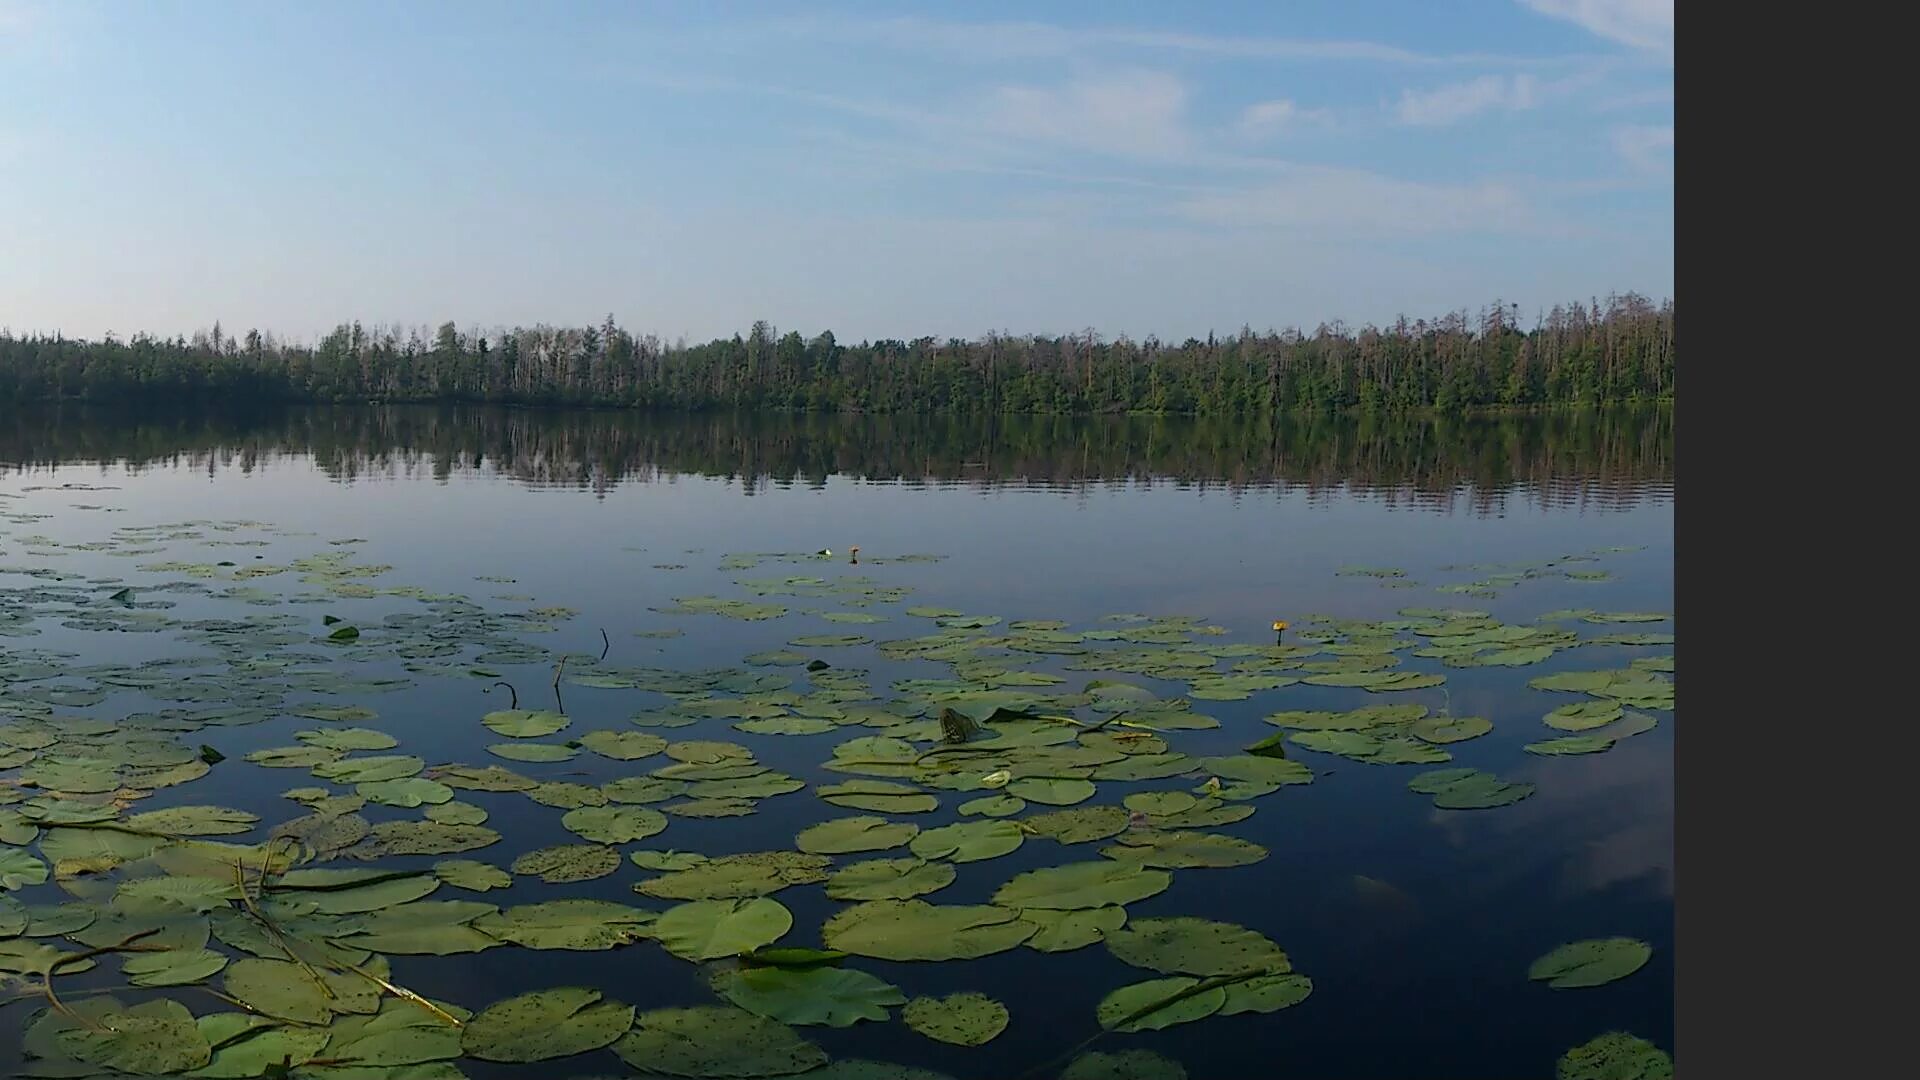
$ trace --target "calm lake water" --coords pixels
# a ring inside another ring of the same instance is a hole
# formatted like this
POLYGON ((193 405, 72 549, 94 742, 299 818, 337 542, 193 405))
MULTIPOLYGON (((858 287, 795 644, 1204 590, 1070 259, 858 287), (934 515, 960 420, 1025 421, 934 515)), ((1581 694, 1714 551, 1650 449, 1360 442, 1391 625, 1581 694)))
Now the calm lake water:
MULTIPOLYGON (((1284 949, 1312 994, 1291 1007, 1110 1035, 1095 1050, 1149 1049, 1181 1062, 1192 1077, 1287 1075, 1323 1079, 1546 1077, 1566 1050, 1609 1030, 1673 1048, 1673 711, 1601 753, 1543 756, 1522 746, 1569 734, 1543 725, 1542 716, 1582 696, 1527 684, 1556 673, 1623 669, 1672 657, 1671 641, 1577 645, 1532 663, 1449 667, 1403 609, 1474 609, 1484 622, 1578 633, 1672 635, 1673 622, 1606 623, 1566 612, 1670 614, 1673 611, 1673 414, 1371 423, 644 416, 484 409, 296 409, 263 414, 0 413, 0 723, 100 721, 221 706, 236 688, 253 618, 261 657, 293 662, 259 676, 258 722, 158 725, 196 750, 207 743, 225 756, 203 778, 157 789, 128 808, 215 804, 261 815, 255 832, 212 838, 251 844, 306 810, 281 792, 328 783, 301 768, 262 768, 247 753, 339 724, 288 715, 293 707, 367 705, 364 721, 431 765, 503 765, 532 778, 599 785, 672 763, 581 753, 567 762, 527 763, 494 756, 485 748, 508 740, 481 725, 508 691, 466 671, 482 669, 513 683, 521 706, 555 708, 554 662, 570 726, 540 742, 561 743, 600 729, 749 746, 761 764, 806 782, 739 817, 671 818, 666 831, 620 849, 617 870, 571 883, 464 892, 448 886, 429 898, 504 907, 592 896, 659 912, 676 903, 632 891, 652 873, 624 856, 645 848, 710 854, 794 849, 796 832, 830 819, 867 811, 826 804, 812 788, 855 778, 822 768, 837 742, 886 730, 857 725, 812 735, 754 734, 711 716, 682 727, 637 726, 629 719, 673 702, 657 691, 617 683, 621 672, 727 669, 789 679, 809 690, 805 667, 745 665, 748 655, 792 648, 869 688, 874 703, 899 700, 901 679, 954 679, 954 668, 878 645, 940 632, 921 605, 1002 619, 1067 623, 1068 634, 1151 624, 1107 618, 1195 616, 1208 645, 1273 646, 1273 620, 1288 620, 1286 642, 1311 646, 1316 619, 1398 621, 1395 671, 1436 672, 1445 685, 1395 692, 1307 683, 1191 702, 1220 726, 1161 735, 1174 752, 1226 756, 1283 730, 1262 718, 1281 711, 1416 705, 1491 720, 1491 733, 1443 746, 1453 760, 1439 764, 1373 764, 1293 745, 1285 753, 1313 777, 1250 800, 1246 819, 1205 829, 1262 845, 1267 857, 1235 867, 1176 868, 1165 891, 1127 904, 1128 917, 1198 916, 1253 928, 1284 949), (1528 980, 1528 966, 1555 946, 1625 936, 1648 943, 1646 966, 1611 984, 1575 990, 1528 980), (1529 798, 1491 809, 1439 810, 1409 779, 1435 767, 1479 769, 1534 789, 1529 798), (155 700, 123 682, 98 680, 161 657, 219 656, 184 679, 217 679, 203 700, 155 700), (522 621, 490 630, 545 652, 423 644, 454 593, 459 608, 522 621), (664 611, 685 598, 716 597, 788 608, 759 621, 664 611), (408 679, 391 693, 321 681, 287 686, 288 670, 408 679), (326 643, 323 615, 362 631, 358 642, 326 643), (856 634, 872 643, 789 645, 796 636, 856 634), (334 573, 342 563, 388 567, 376 577, 334 573), (122 586, 133 591, 101 620, 77 615, 109 605, 122 586), (755 594, 750 584, 787 581, 787 593, 755 594)), ((1011 1023, 992 1041, 962 1049, 922 1037, 899 1020, 796 1028, 836 1059, 863 1058, 980 1080, 1025 1075, 1099 1031, 1094 1008, 1110 991, 1161 975, 1124 963, 1100 944, 1053 954, 1020 947, 967 961, 842 963, 897 985, 907 997, 977 991, 1005 1004, 1011 1023)), ((586 985, 642 1010, 719 1002, 699 966, 648 941, 600 952, 533 950, 508 946, 458 956, 391 955, 393 982, 473 1010, 527 990, 586 985)), ((423 868, 445 857, 508 865, 525 851, 583 841, 559 823, 563 812, 517 793, 457 790, 457 799, 487 809, 498 844, 459 853, 322 865, 423 868)), ((1022 871, 1099 858, 1104 842, 1063 845, 1030 836, 1016 852, 961 865, 929 904, 978 904, 1022 871)), ((1060 675, 1065 682, 1016 689, 1033 694, 1079 693, 1089 679, 1122 679, 1171 700, 1188 682, 1136 672, 1075 669, 1084 653, 982 654, 1004 669, 1060 675)), ((608 1076, 633 1074, 609 1049, 533 1066, 460 1060, 466 1076, 608 1076)), ((845 905, 817 883, 774 894, 793 914, 780 945, 820 947, 822 924, 845 905)), ((45 1003, 36 995, 0 1010, 0 1063, 15 1073, 22 1028, 45 1003)), ((1100 782, 1084 807, 1143 791, 1194 791, 1205 775, 1100 782)), ((924 829, 979 819, 956 807, 993 791, 941 791, 934 812, 890 815, 924 829)), ((126 983, 112 955, 91 971, 61 974, 62 997, 126 983)), ((232 1008, 204 992, 116 990, 124 1001, 163 992, 199 1013, 232 1008)), ((67 900, 57 883, 24 884, 7 894, 30 906, 67 900)), ((19 786, 27 761, 0 770, 0 794, 18 804, 42 791, 19 786)), ((366 820, 419 819, 423 810, 368 804, 366 820)), ((836 867, 906 849, 833 856, 836 867)))

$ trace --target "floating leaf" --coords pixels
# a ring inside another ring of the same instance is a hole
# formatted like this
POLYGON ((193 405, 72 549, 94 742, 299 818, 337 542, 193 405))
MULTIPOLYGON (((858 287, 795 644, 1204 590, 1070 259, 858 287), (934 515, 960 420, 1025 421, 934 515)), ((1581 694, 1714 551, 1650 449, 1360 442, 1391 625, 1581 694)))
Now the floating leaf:
POLYGON ((462 1029, 461 1044, 464 1053, 483 1060, 517 1063, 543 1061, 582 1053, 610 1045, 625 1033, 634 1020, 633 1007, 612 1000, 603 1001, 599 990, 569 987, 532 992, 497 1002, 473 1017, 462 1029))
POLYGON ((1413 723, 1409 729, 1410 734, 1427 742, 1439 744, 1447 744, 1476 738, 1491 731, 1494 725, 1483 717, 1458 717, 1444 716, 1424 718, 1413 723))
POLYGON ((433 872, 442 882, 465 890, 482 892, 497 888, 510 887, 513 878, 506 871, 487 863, 470 860, 443 860, 432 865, 433 872))
POLYGON ((938 798, 906 785, 870 780, 853 780, 836 785, 816 786, 815 793, 831 804, 856 809, 885 813, 927 812, 938 808, 938 798))
POLYGON ((937 906, 918 900, 872 900, 836 913, 823 927, 822 938, 829 947, 853 954, 892 960, 930 960, 971 959, 1017 947, 1038 930, 1033 924, 1019 921, 1016 910, 988 905, 961 905, 937 906))
POLYGON ((604 806, 573 808, 560 818, 562 826, 589 840, 604 844, 621 844, 645 839, 664 831, 668 825, 667 818, 661 813, 642 806, 604 806))
POLYGON ((1104 935, 1125 925, 1128 915, 1123 907, 1114 906, 1075 910, 1059 910, 1040 908, 1023 909, 1021 920, 1037 925, 1039 931, 1025 943, 1026 947, 1043 952, 1070 951, 1101 941, 1104 935))
POLYGON ((1188 1080, 1188 1073, 1180 1063, 1149 1050, 1142 1049, 1110 1053, 1097 1051, 1090 1051, 1077 1056, 1060 1075, 1058 1080, 1188 1080))
POLYGON ((1172 875, 1162 870, 1149 868, 1130 860, 1083 862, 1031 870, 1015 876, 993 894, 992 901, 996 905, 1018 909, 1037 908, 1062 910, 1120 906, 1158 894, 1171 885, 1172 875))
POLYGON ((1188 974, 1208 977, 1236 975, 1258 972, 1279 974, 1291 971, 1287 954, 1265 936, 1241 926, 1192 917, 1133 919, 1123 929, 1106 934, 1105 945, 1115 957, 1130 965, 1168 974, 1188 974))
POLYGON ((714 980, 714 990, 732 1003, 758 1015, 788 1024, 847 1027, 864 1020, 886 1021, 889 1008, 907 1002, 898 988, 866 972, 826 966, 800 968, 758 967, 720 973, 714 980))
POLYGON ((1650 1042, 1625 1032, 1609 1032, 1566 1052, 1556 1064, 1555 1080, 1672 1080, 1673 1064, 1671 1056, 1650 1042))
POLYGON ((882 850, 900 846, 912 840, 920 831, 916 824, 891 822, 884 818, 869 816, 856 816, 826 821, 802 831, 795 840, 800 851, 816 854, 838 854, 882 850))
POLYGON ((1166 831, 1151 829, 1135 829, 1116 836, 1117 845, 1101 849, 1101 855, 1117 861, 1151 867, 1169 868, 1228 867, 1247 865, 1267 858, 1268 850, 1262 846, 1233 836, 1186 831, 1166 831))
POLYGON ((210 1062, 212 1050, 189 1011, 177 1002, 161 999, 142 1003, 99 1018, 92 1026, 78 1026, 59 1032, 56 1041, 61 1052, 89 1064, 138 1075, 161 1075, 199 1068, 210 1062))
POLYGON ((171 949, 150 953, 129 954, 123 963, 122 970, 132 985, 146 987, 188 985, 200 982, 217 973, 227 965, 229 958, 223 953, 204 948, 188 950, 171 949))
POLYGON ((1615 740, 1609 737, 1594 735, 1569 736, 1526 744, 1522 748, 1525 752, 1545 756, 1574 755, 1603 752, 1612 748, 1615 740))
POLYGON ((656 913, 606 901, 587 899, 567 899, 506 908, 497 915, 481 916, 471 925, 492 937, 531 948, 582 951, 597 951, 624 945, 648 936, 647 927, 657 919, 656 913))
POLYGON ((249 957, 234 961, 226 969, 222 984, 225 992, 261 1014, 296 1023, 325 1024, 333 1013, 371 1013, 377 1008, 380 987, 358 976, 318 970, 318 980, 303 966, 287 961, 249 957))
POLYGON ((1031 832, 1066 844, 1082 843, 1113 837, 1128 827, 1129 816, 1125 808, 1110 806, 1080 807, 1036 815, 1020 822, 1031 832))
POLYGON ((978 1046, 989 1042, 1008 1027, 1009 1015, 1004 1005, 979 993, 956 993, 943 998, 921 997, 908 1002, 902 1014, 903 1021, 915 1031, 934 1040, 958 1046, 978 1046))
POLYGON ((909 899, 934 892, 952 883, 958 874, 951 863, 926 861, 916 858, 870 860, 851 864, 835 871, 826 881, 826 893, 831 898, 841 900, 909 899))
POLYGON ((666 748, 667 740, 642 732, 617 732, 600 730, 587 733, 578 739, 579 744, 599 755, 618 760, 634 760, 660 753, 666 748))
POLYGON ((501 839, 500 833, 484 826, 448 824, 426 821, 390 821, 374 826, 367 838, 350 852, 368 859, 391 855, 440 854, 454 854, 487 846, 501 839))
POLYGON ((46 864, 24 849, 8 847, 0 850, 0 889, 12 890, 43 883, 49 878, 49 868, 46 864))
POLYGON ((1107 995, 1096 1008, 1096 1017, 1103 1028, 1123 1032, 1155 1030, 1206 1018, 1219 1011, 1226 1002, 1225 989, 1216 987, 1189 994, 1202 982, 1197 978, 1171 977, 1142 982, 1123 987, 1107 995))
POLYGON ((531 763, 556 763, 572 760, 579 752, 571 746, 541 743, 505 743, 501 744, 491 744, 486 747, 488 752, 505 759, 531 763))
POLYGON ((1484 771, 1469 769, 1443 769, 1420 774, 1408 781, 1410 790, 1433 796, 1434 806, 1445 809, 1477 809, 1494 808, 1512 804, 1528 797, 1534 792, 1534 785, 1510 783, 1484 771))
POLYGON ((1091 797, 1096 791, 1095 785, 1088 780, 1075 778, 1023 777, 1011 781, 1006 788, 1007 793, 1033 802, 1057 806, 1067 806, 1079 803, 1091 797))
POLYGON ((1006 820, 991 819, 981 821, 963 822, 923 831, 912 839, 909 850, 922 859, 946 859, 956 863, 972 862, 1002 856, 1019 848, 1024 840, 1025 834, 1018 824, 1006 820))
POLYGON ((538 849, 519 856, 510 866, 514 874, 533 875, 550 884, 584 881, 606 876, 619 868, 622 859, 616 848, 600 844, 569 844, 538 849))
POLYGON ((653 935, 669 951, 685 959, 697 961, 717 959, 747 953, 776 941, 792 927, 792 917, 787 908, 771 898, 758 897, 749 899, 703 900, 680 904, 662 913, 653 926, 653 935))
POLYGON ((555 733, 568 725, 570 719, 564 714, 548 710, 532 710, 511 709, 487 713, 482 719, 483 725, 498 734, 514 738, 536 738, 555 733))
POLYGON ((659 898, 683 900, 738 898, 767 895, 789 886, 822 882, 832 861, 826 856, 786 851, 776 851, 723 856, 709 859, 688 869, 644 881, 634 887, 639 891, 659 898))
POLYGON ((127 827, 135 830, 187 836, 228 835, 249 832, 260 819, 256 814, 215 806, 176 806, 161 810, 133 815, 126 819, 127 827))
POLYGON ((960 814, 968 816, 1007 817, 1017 814, 1026 808, 1027 804, 1024 799, 1004 794, 977 798, 961 804, 958 808, 960 814))
POLYGON ((1534 962, 1529 969, 1528 978, 1537 981, 1546 980, 1551 988, 1582 988, 1603 985, 1633 974, 1646 964, 1652 955, 1651 946, 1635 938, 1615 937, 1576 942, 1560 946, 1534 962))
POLYGON ((1312 987, 1311 980, 1300 974, 1279 974, 1258 977, 1230 984, 1225 987, 1227 998, 1218 1014, 1223 1016, 1249 1012, 1269 1013, 1298 1004, 1311 994, 1312 987))
POLYGON ((783 1023, 737 1008, 719 1006, 657 1009, 636 1016, 632 1029, 614 1044, 614 1052, 635 1069, 678 1077, 705 1078, 752 1078, 791 1075, 820 1067, 828 1061, 826 1053, 783 1023))

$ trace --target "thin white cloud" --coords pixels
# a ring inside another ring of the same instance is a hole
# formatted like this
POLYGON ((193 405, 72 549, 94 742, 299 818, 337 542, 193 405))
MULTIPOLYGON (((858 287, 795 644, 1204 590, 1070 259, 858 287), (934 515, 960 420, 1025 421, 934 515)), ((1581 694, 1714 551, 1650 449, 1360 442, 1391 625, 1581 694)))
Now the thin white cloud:
POLYGON ((1670 165, 1669 157, 1675 146, 1675 131, 1672 125, 1626 125, 1613 129, 1611 137, 1614 148, 1636 170, 1647 173, 1664 172, 1670 165))
POLYGON ((1236 129, 1241 136, 1251 139, 1265 138, 1309 124, 1323 123, 1331 119, 1327 110, 1303 108, 1291 99, 1275 99, 1247 106, 1241 113, 1236 129))
POLYGON ((1056 87, 1004 86, 993 90, 977 120, 979 126, 994 134, 1124 157, 1167 158, 1187 153, 1194 144, 1185 122, 1189 90, 1179 78, 1159 71, 1126 70, 1082 76, 1056 87))
POLYGON ((1674 47, 1674 0, 1519 0, 1523 5, 1542 15, 1571 22, 1598 36, 1645 51, 1670 54, 1674 47))
POLYGON ((1547 227, 1526 198, 1510 185, 1491 182, 1463 185, 1433 184, 1404 180, 1359 170, 1301 166, 1288 169, 1279 180, 1233 194, 1203 196, 1185 201, 1176 208, 1185 218, 1210 224, 1233 226, 1251 225, 1334 232, 1359 232, 1394 236, 1457 232, 1538 232, 1547 227))
POLYGON ((1446 126, 1482 112, 1498 109, 1511 111, 1532 108, 1539 103, 1539 86, 1532 76, 1524 74, 1510 77, 1491 75, 1426 91, 1404 91, 1395 111, 1400 123, 1418 126, 1446 126))
POLYGON ((765 22, 731 32, 770 31, 784 35, 800 35, 907 50, 935 51, 988 62, 1088 55, 1118 49, 1187 53, 1219 57, 1303 61, 1365 62, 1395 65, 1529 65, 1565 62, 1566 57, 1532 57, 1476 53, 1427 53, 1375 41, 1197 34, 1124 27, 1070 27, 1033 21, 971 22, 904 17, 877 19, 811 16, 765 22))

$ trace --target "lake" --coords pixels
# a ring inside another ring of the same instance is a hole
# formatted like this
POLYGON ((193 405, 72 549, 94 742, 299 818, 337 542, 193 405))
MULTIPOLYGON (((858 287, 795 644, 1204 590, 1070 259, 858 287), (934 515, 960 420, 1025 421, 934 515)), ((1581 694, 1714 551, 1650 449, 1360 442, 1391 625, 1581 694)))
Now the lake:
POLYGON ((648 1059, 673 1075, 777 1075, 829 1077, 1298 1076, 1326 1079, 1548 1077, 1567 1050, 1617 1030, 1673 1051, 1673 411, 1433 421, 692 416, 473 408, 304 408, 260 411, 0 412, 0 993, 0 1062, 10 1075, 92 1075, 91 1061, 212 1061, 230 1076, 263 1075, 252 1051, 382 1064, 294 1070, 317 1079, 632 1075, 648 1059), (348 961, 431 1001, 478 1012, 511 995, 578 985, 617 1003, 476 1016, 450 1044, 442 1020, 349 971, 329 1006, 271 939, 278 932, 308 964, 348 961), (144 1044, 89 1017, 117 1000, 172 999, 203 1020, 195 1027, 154 1005, 144 1044), (432 1044, 482 1052, 403 1054, 361 1030, 371 1010, 432 1044), (1529 972, 1562 944, 1609 940, 1561 983, 1529 972), (318 1006, 332 1026, 241 1035, 243 1007, 294 1020, 318 1006), (765 954, 743 975, 728 956, 760 947, 845 950, 836 967, 765 954), (570 898, 611 902, 574 915, 530 906, 570 898), (1102 1036, 1101 1002, 1109 1021, 1197 990, 1102 1036), (45 1011, 48 950, 67 1015, 45 1011), (550 947, 597 934, 623 939, 612 948, 550 947))

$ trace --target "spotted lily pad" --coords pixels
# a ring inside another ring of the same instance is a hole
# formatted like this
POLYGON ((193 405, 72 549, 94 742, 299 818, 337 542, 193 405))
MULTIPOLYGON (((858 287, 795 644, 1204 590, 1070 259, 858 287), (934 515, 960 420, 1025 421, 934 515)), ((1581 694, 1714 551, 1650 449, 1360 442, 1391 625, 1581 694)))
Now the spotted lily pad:
POLYGON ((882 850, 901 846, 912 840, 920 831, 918 826, 911 823, 891 822, 884 818, 872 816, 855 816, 826 821, 802 831, 796 839, 796 846, 803 852, 818 854, 838 854, 882 850))
POLYGON ((624 945, 648 936, 648 927, 657 919, 657 913, 605 901, 588 899, 566 899, 506 908, 497 915, 481 916, 471 925, 496 939, 531 948, 582 951, 597 951, 624 945))
POLYGON ((1167 974, 1186 974, 1202 976, 1226 976, 1260 972, 1279 975, 1292 969, 1286 953, 1263 935, 1241 926, 1193 917, 1132 919, 1125 928, 1107 934, 1104 940, 1109 952, 1127 964, 1167 974))
POLYGON ((1125 1032, 1156 1030, 1206 1018, 1219 1011, 1226 1002, 1226 991, 1218 986, 1201 990, 1202 980, 1186 977, 1170 977, 1142 982, 1123 987, 1107 995, 1096 1008, 1096 1018, 1104 1029, 1125 1032))
POLYGON ((921 997, 908 1002, 902 1014, 903 1021, 915 1031, 937 1041, 959 1046, 978 1046, 990 1041, 1008 1027, 1009 1013, 1004 1005, 980 993, 956 993, 943 998, 921 997))
POLYGON ((58 1033, 57 1048, 67 1056, 93 1065, 138 1075, 158 1075, 182 1072, 207 1065, 213 1052, 190 1012, 178 1002, 159 998, 96 1019, 91 1026, 77 1026, 58 1033))
POLYGON ((632 1006, 602 998, 600 991, 577 987, 564 987, 524 994, 495 1003, 476 1015, 461 1029, 461 1048, 466 1054, 483 1060, 516 1063, 543 1061, 582 1053, 610 1045, 625 1033, 635 1018, 632 1006))
POLYGON ((568 811, 560 820, 564 827, 589 840, 602 844, 621 844, 646 839, 665 830, 669 823, 663 814, 642 806, 617 806, 581 807, 568 811))
POLYGON ((700 1078, 750 1078, 782 1076, 805 1072, 827 1063, 827 1054, 783 1023, 737 1008, 718 1006, 656 1009, 636 1016, 631 1030, 614 1044, 614 1052, 635 1069, 677 1077, 700 1078))
POLYGON ((1035 925, 1019 921, 1017 910, 989 905, 935 905, 913 899, 868 901, 836 913, 823 927, 822 938, 829 947, 849 953, 889 960, 943 960, 976 958, 1014 948, 1038 931, 1035 925))
POLYGON ((1673 1063, 1671 1056, 1650 1042, 1625 1032, 1616 1031, 1603 1034, 1566 1052, 1556 1064, 1555 1080, 1673 1080, 1673 1063))
POLYGON ((536 876, 550 884, 584 881, 606 876, 619 868, 622 859, 615 848, 601 844, 576 844, 548 847, 526 853, 515 859, 511 866, 512 873, 536 876))
POLYGON ((488 713, 482 719, 482 723, 489 729, 499 734, 514 738, 536 738, 555 733, 568 725, 570 719, 563 714, 547 710, 532 710, 510 709, 488 713))
POLYGON ((916 858, 870 860, 854 863, 837 870, 826 881, 826 893, 831 898, 841 900, 909 899, 934 892, 952 883, 958 874, 951 862, 927 861, 916 858))
POLYGON ((1172 875, 1163 870, 1149 868, 1133 861, 1095 861, 1074 863, 1028 871, 1014 877, 993 894, 993 904, 1017 909, 1036 908, 1063 910, 1120 906, 1158 894, 1171 885, 1172 875))
POLYGON ((1563 945, 1535 961, 1529 968, 1528 978, 1537 981, 1547 981, 1551 988, 1581 988, 1603 985, 1633 974, 1651 959, 1652 949, 1645 942, 1630 938, 1616 937, 1582 941, 1563 945))
POLYGON ((957 863, 973 862, 1005 855, 1019 848, 1024 841, 1025 833, 1016 822, 998 819, 962 822, 920 832, 909 845, 913 854, 923 859, 944 859, 957 863))

